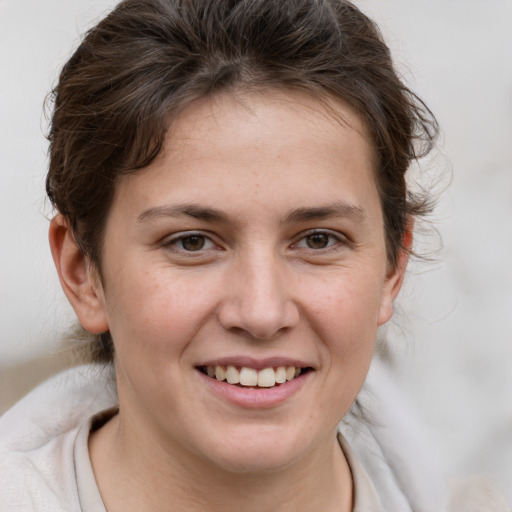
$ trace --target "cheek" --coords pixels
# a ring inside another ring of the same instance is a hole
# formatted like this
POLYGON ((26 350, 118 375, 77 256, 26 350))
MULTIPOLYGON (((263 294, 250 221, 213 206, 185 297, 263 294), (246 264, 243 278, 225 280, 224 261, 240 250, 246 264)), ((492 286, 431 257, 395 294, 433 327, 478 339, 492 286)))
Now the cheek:
POLYGON ((153 273, 126 271, 115 279, 116 286, 111 288, 106 296, 109 326, 118 354, 123 351, 124 346, 129 347, 130 357, 158 358, 164 353, 177 353, 181 352, 214 307, 215 301, 212 293, 203 281, 198 286, 195 279, 172 275, 169 269, 164 269, 153 273))
POLYGON ((345 272, 341 271, 339 276, 333 276, 315 288, 310 287, 306 290, 302 290, 302 295, 308 298, 309 305, 307 309, 314 311, 312 318, 331 333, 342 332, 362 333, 366 331, 371 332, 375 331, 378 325, 383 289, 383 280, 369 272, 345 272))
POLYGON ((309 293, 309 304, 310 320, 315 330, 323 340, 323 348, 332 365, 343 370, 344 381, 361 382, 365 375, 371 360, 375 346, 380 308, 382 286, 379 281, 367 274, 336 280, 330 280, 328 285, 316 293, 309 293))
POLYGON ((321 360, 326 362, 322 391, 317 397, 320 410, 331 411, 336 422, 340 421, 350 408, 364 383, 373 357, 376 339, 379 296, 369 288, 365 294, 360 281, 354 281, 349 286, 346 282, 327 293, 324 300, 318 300, 314 314, 317 323, 314 328, 322 340, 320 347, 323 356, 321 360))

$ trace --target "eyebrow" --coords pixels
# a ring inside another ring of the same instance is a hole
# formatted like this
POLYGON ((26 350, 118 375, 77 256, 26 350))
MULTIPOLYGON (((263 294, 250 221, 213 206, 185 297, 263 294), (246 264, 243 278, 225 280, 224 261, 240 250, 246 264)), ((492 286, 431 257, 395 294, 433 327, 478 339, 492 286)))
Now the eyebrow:
MULTIPOLYGON (((217 209, 203 206, 192 203, 184 203, 182 204, 157 206, 146 210, 138 216, 137 223, 142 223, 163 217, 170 217, 189 216, 193 218, 214 223, 230 223, 231 219, 227 214, 217 209)), ((292 210, 284 219, 284 223, 288 223, 301 222, 315 220, 322 220, 335 217, 343 217, 362 222, 365 218, 364 210, 358 206, 346 203, 347 202, 339 201, 328 205, 316 207, 303 207, 292 210)))
POLYGON ((325 206, 308 208, 299 208, 294 210, 289 213, 285 220, 285 222, 289 223, 314 220, 322 220, 335 217, 342 217, 361 222, 365 220, 365 215, 364 211, 361 207, 341 201, 339 201, 325 206))
POLYGON ((227 215, 219 210, 190 203, 182 203, 184 204, 156 206, 145 211, 139 215, 137 221, 141 223, 153 220, 162 217, 170 217, 189 216, 201 220, 212 222, 226 222, 230 221, 227 215))

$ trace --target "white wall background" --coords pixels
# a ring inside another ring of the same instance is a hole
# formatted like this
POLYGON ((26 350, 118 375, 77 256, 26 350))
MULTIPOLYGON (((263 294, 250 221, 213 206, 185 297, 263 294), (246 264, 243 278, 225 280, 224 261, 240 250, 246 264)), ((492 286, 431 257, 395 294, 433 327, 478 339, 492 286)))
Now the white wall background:
MULTIPOLYGON (((404 77, 435 111, 443 128, 441 156, 430 164, 434 174, 446 176, 452 167, 452 184, 441 200, 436 218, 445 248, 427 273, 421 265, 414 268, 401 301, 403 312, 398 321, 403 329, 393 329, 392 344, 393 364, 407 396, 415 405, 450 472, 486 471, 499 480, 512 503, 512 267, 510 263, 512 248, 512 0, 360 0, 356 3, 380 23, 404 77)), ((60 290, 46 242, 49 208, 44 199, 46 121, 41 112, 43 100, 80 34, 113 5, 115 0, 0 0, 0 327, 0 365, 12 364, 34 357, 56 344, 73 317, 60 290)))

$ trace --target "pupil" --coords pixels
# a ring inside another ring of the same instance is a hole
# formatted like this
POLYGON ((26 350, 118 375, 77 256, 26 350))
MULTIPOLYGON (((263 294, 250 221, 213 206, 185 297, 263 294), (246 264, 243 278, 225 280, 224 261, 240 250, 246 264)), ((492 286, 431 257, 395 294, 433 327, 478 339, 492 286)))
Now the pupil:
POLYGON ((182 244, 183 248, 189 251, 196 251, 201 249, 204 247, 205 241, 204 236, 198 235, 192 235, 182 239, 182 244))
POLYGON ((317 233, 311 235, 307 237, 307 244, 309 248, 318 249, 325 248, 328 244, 329 239, 329 235, 321 233, 317 233))

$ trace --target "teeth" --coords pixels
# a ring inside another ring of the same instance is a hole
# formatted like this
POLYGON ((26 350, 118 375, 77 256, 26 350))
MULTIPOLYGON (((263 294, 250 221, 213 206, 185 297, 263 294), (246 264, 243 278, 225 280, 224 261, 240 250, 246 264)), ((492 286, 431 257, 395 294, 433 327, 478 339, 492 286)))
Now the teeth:
POLYGON ((215 376, 217 380, 221 381, 225 380, 226 376, 226 374, 224 368, 218 365, 215 368, 215 376))
POLYGON ((280 384, 286 382, 286 368, 284 367, 279 367, 276 369, 275 376, 275 382, 280 384))
POLYGON ((234 366, 228 365, 226 369, 226 379, 229 384, 238 384, 240 381, 240 374, 236 368, 234 366))
POLYGON ((258 372, 257 382, 259 387, 271 387, 275 386, 276 381, 276 377, 275 372, 273 368, 267 368, 258 372))
POLYGON ((244 386, 256 386, 258 383, 258 372, 254 369, 250 368, 242 367, 240 374, 240 383, 244 386))
POLYGON ((274 368, 270 367, 257 371, 256 369, 245 367, 238 368, 232 365, 224 366, 216 365, 218 366, 210 366, 206 367, 206 372, 209 377, 214 378, 219 381, 226 381, 230 384, 240 384, 240 386, 269 388, 273 387, 277 384, 282 384, 293 379, 301 374, 302 369, 291 366, 289 367, 280 367, 274 368))

